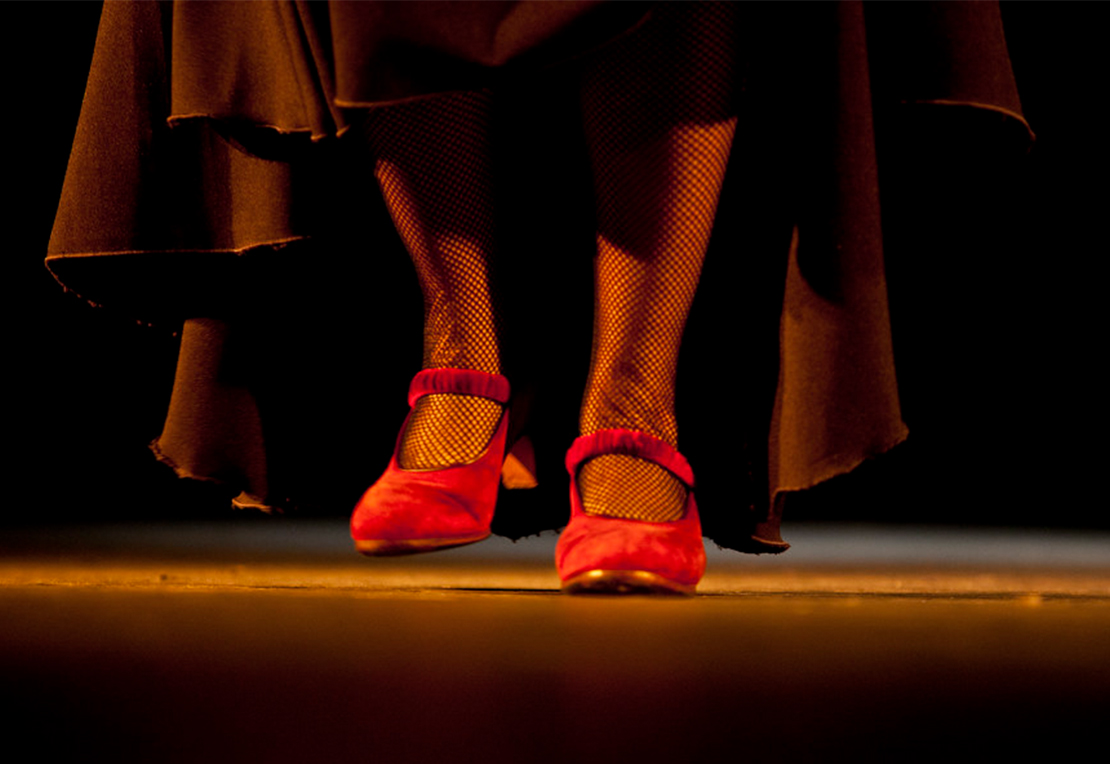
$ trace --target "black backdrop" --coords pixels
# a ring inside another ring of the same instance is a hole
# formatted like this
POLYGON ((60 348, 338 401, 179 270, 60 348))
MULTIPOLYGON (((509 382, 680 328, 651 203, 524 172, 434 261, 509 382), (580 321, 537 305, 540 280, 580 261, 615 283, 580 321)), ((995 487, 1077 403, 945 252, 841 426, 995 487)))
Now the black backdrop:
MULTIPOLYGON (((899 380, 911 441, 854 473, 798 497, 788 506, 788 519, 1110 527, 1101 490, 1105 393, 1094 364, 1105 352, 1100 306, 1102 285, 1095 266, 1106 258, 1106 123, 1100 115, 1108 74, 1103 3, 1013 2, 1003 4, 1003 16, 1025 112, 1039 139, 1028 157, 952 186, 963 160, 927 153, 898 159, 904 165, 897 197, 884 185, 884 219, 927 211, 946 226, 889 245, 904 254, 891 264, 889 275, 899 380)), ((93 2, 20 2, 0 4, 5 36, 5 232, 7 319, 10 454, 4 459, 9 501, 1 515, 5 523, 226 516, 226 496, 215 487, 180 482, 151 458, 145 444, 158 434, 172 382, 176 351, 173 327, 151 327, 88 305, 61 290, 42 265, 94 43, 99 5, 93 2)), ((400 259, 389 266, 408 291, 411 315, 420 315, 415 280, 400 259)), ((387 454, 396 431, 388 427, 374 433, 376 451, 387 454)), ((375 478, 385 460, 367 466, 366 481, 375 478)), ((318 511, 341 514, 347 507, 335 505, 318 511)))

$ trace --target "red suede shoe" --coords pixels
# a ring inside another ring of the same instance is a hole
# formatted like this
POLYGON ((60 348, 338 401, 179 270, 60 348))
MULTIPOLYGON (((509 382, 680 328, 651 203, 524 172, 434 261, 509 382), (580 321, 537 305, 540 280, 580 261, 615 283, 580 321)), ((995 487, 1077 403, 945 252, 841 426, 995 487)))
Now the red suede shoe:
MULTIPOLYGON (((351 533, 357 550, 363 554, 377 556, 410 554, 447 548, 481 541, 489 536, 503 462, 508 426, 508 415, 506 407, 494 436, 481 456, 469 463, 436 470, 405 470, 400 467, 397 456, 407 421, 401 430, 389 465, 381 478, 368 489, 357 504, 351 519, 351 533)), ((411 381, 408 399, 410 410, 423 395, 448 393, 478 396, 506 405, 510 396, 509 382, 505 377, 477 371, 446 368, 420 371, 411 381)))
POLYGON ((571 475, 571 520, 559 538, 556 550, 556 562, 564 593, 642 593, 693 594, 705 570, 706 560, 699 517, 693 493, 694 477, 687 460, 667 443, 643 432, 612 428, 577 438, 566 456, 566 465, 571 475), (687 502, 683 519, 671 522, 654 522, 598 516, 584 513, 576 482, 580 465, 589 459, 603 454, 624 454, 648 460, 666 469, 687 487, 687 502))

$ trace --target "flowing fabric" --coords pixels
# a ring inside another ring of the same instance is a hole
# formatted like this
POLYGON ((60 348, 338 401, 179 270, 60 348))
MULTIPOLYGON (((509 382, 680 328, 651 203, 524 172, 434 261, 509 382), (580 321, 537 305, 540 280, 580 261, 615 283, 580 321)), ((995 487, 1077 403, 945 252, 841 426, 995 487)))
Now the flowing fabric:
MULTIPOLYGON (((361 442, 379 421, 356 396, 406 380, 416 369, 389 356, 383 316, 411 316, 390 269, 399 245, 374 191, 365 147, 354 130, 366 108, 452 90, 490 88, 501 101, 495 165, 503 170, 506 301, 510 309, 562 304, 567 312, 518 331, 517 427, 529 426, 555 477, 574 422, 550 426, 538 409, 565 385, 581 387, 583 365, 558 342, 587 335, 570 313, 589 311, 589 293, 543 294, 587 269, 594 239, 575 91, 577 66, 608 40, 654 22, 653 6, 623 3, 315 3, 313 2, 107 3, 46 262, 59 282, 88 300, 147 320, 183 323, 181 356, 167 423, 154 452, 183 476, 223 482, 241 491, 240 504, 277 506, 329 501, 368 486, 385 460, 369 461, 361 442), (327 338, 320 328, 369 320, 378 322, 357 340, 327 338), (346 486, 330 495, 321 485, 346 486)), ((779 528, 784 496, 850 470, 906 438, 899 408, 884 270, 876 145, 907 124, 945 124, 947 133, 1021 152, 1033 137, 1021 113, 996 3, 935 3, 737 3, 739 124, 689 340, 696 347, 680 375, 679 404, 706 534, 723 546, 756 552, 784 550, 779 528)), ((522 512, 499 529, 514 537, 560 524, 549 514, 522 512)), ((381 442, 392 445, 391 410, 381 414, 381 442)))

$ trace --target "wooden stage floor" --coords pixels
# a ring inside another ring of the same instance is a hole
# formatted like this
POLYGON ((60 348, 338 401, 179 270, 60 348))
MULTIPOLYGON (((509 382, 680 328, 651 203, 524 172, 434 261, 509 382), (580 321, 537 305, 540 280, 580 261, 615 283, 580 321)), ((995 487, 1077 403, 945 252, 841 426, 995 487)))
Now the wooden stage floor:
POLYGON ((0 681, 16 710, 2 716, 11 746, 27 739, 35 761, 65 755, 127 761, 553 761, 557 762, 864 761, 1079 754, 1092 743, 1102 748, 1110 712, 1110 538, 1105 533, 789 525, 784 534, 796 546, 780 557, 752 557, 712 550, 709 572, 694 599, 560 596, 551 560, 554 536, 512 543, 502 539, 418 558, 363 559, 351 552, 342 521, 278 521, 199 524, 72 526, 2 531, 0 548, 0 681))

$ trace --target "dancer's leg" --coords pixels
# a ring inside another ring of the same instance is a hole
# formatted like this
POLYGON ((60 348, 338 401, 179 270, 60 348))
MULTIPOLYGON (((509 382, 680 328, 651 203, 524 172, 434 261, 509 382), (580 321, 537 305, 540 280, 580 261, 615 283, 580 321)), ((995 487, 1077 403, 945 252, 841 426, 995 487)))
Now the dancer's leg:
MULTIPOLYGON (((657 14, 676 13, 674 18, 656 19, 606 52, 587 73, 583 96, 585 123, 593 168, 598 220, 593 353, 580 418, 581 435, 612 427, 645 431, 677 447, 678 432, 674 409, 674 383, 679 347, 710 235, 736 123, 733 111, 730 8, 717 4, 672 10, 660 5, 657 14)), ((629 456, 607 454, 588 461, 580 470, 578 483, 586 513, 654 521, 674 520, 683 516, 685 489, 670 473, 652 463, 629 456)))
MULTIPOLYGON (((381 109, 370 114, 367 131, 375 157, 375 174, 396 227, 414 261, 425 300, 423 368, 459 368, 500 374, 499 320, 491 292, 489 262, 494 240, 493 208, 487 139, 488 94, 464 91, 381 109)), ((419 399, 402 439, 398 460, 404 469, 433 469, 471 461, 481 454, 498 426, 502 406, 486 398, 441 393, 419 399)))

